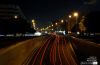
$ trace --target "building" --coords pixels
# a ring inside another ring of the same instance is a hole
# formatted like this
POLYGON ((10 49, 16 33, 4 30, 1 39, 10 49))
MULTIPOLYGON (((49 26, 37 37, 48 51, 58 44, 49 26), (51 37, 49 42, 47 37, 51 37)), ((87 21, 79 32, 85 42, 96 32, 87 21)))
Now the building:
POLYGON ((12 34, 21 33, 25 33, 30 31, 30 25, 25 17, 22 12, 19 6, 13 5, 0 5, 0 34, 12 34))
POLYGON ((22 12, 19 6, 13 5, 0 5, 0 19, 5 19, 16 18, 20 17, 25 18, 25 17, 22 12))

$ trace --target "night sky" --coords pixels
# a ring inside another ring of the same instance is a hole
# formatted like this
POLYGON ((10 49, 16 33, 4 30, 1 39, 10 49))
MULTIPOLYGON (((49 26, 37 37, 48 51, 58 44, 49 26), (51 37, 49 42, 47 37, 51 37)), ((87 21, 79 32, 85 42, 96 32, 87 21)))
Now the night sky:
POLYGON ((99 0, 2 0, 4 1, 0 1, 1 4, 12 4, 20 6, 20 7, 22 10, 22 11, 27 18, 29 20, 34 19, 38 22, 36 23, 40 25, 37 26, 41 26, 39 27, 46 25, 46 24, 50 24, 51 22, 52 21, 56 19, 58 19, 64 16, 69 14, 71 11, 76 10, 84 10, 82 11, 91 10, 98 10, 100 9, 99 6, 100 2, 99 4, 99 0))

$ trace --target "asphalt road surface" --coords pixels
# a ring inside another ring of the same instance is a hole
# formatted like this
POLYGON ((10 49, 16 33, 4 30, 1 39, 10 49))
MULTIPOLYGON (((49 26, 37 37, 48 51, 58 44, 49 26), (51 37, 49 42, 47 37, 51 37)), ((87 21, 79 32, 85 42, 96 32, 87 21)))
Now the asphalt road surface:
POLYGON ((0 65, 81 65, 80 62, 84 60, 82 59, 86 59, 90 56, 96 56, 98 60, 97 59, 98 63, 100 58, 99 54, 100 55, 99 51, 100 49, 100 45, 94 44, 96 43, 91 43, 87 41, 78 39, 73 37, 66 36, 60 35, 46 35, 48 36, 43 36, 35 38, 20 42, 16 44, 9 47, 0 49, 0 65))
POLYGON ((33 56, 31 61, 28 62, 31 62, 27 65, 77 65, 77 59, 74 51, 70 44, 66 38, 62 36, 49 36, 47 40, 46 38, 46 41, 42 42, 44 43, 38 50, 38 52, 37 50, 33 56))

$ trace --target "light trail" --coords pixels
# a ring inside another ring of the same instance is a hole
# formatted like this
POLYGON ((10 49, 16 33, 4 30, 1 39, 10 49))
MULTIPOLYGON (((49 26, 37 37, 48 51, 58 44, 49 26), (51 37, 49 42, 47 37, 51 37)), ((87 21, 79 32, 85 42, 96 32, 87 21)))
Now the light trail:
MULTIPOLYGON (((66 43, 62 44, 62 50, 64 56, 67 63, 67 65, 70 65, 70 63, 69 63, 64 51, 64 46, 63 45, 66 43)), ((63 41, 64 43, 64 40, 63 41)), ((65 47, 66 47, 66 46, 65 45, 65 47)))
MULTIPOLYGON (((40 65, 42 65, 42 63, 45 53, 50 42, 50 40, 48 40, 47 44, 42 55, 42 57, 40 61, 40 65)), ((51 37, 51 39, 52 39, 52 38, 51 37)))
POLYGON ((60 55, 59 43, 60 38, 59 35, 57 39, 58 43, 58 54, 60 62, 60 65, 62 65, 62 61, 60 55))
POLYGON ((31 65, 34 65, 39 54, 43 47, 44 47, 45 43, 46 42, 50 39, 49 38, 51 38, 50 36, 44 43, 43 46, 40 47, 40 48, 33 61, 33 64, 31 65))

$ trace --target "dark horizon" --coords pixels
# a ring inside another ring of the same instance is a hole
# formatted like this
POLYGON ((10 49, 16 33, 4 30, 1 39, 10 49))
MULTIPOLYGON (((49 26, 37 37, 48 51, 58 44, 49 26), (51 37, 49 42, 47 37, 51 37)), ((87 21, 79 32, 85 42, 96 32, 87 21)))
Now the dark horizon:
POLYGON ((41 26, 38 27, 41 27, 50 23, 54 20, 57 19, 61 18, 66 15, 68 15, 71 11, 75 10, 76 12, 77 10, 81 11, 85 12, 83 11, 87 12, 89 10, 100 10, 99 3, 99 1, 97 0, 86 1, 80 0, 81 1, 69 0, 65 1, 67 0, 46 0, 42 1, 38 0, 33 0, 35 1, 31 0, 27 1, 28 0, 10 0, 6 1, 8 0, 4 0, 0 2, 2 3, 0 4, 9 4, 18 5, 22 10, 22 11, 27 18, 29 20, 34 19, 39 22, 37 23, 41 26))

